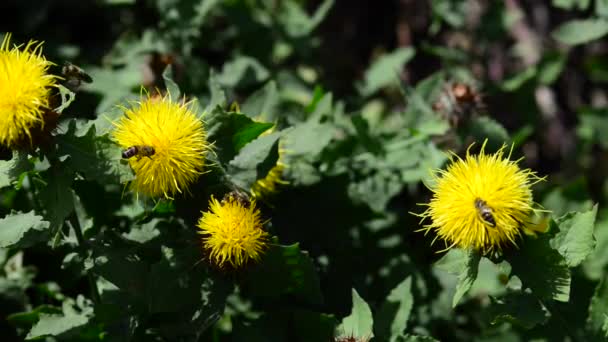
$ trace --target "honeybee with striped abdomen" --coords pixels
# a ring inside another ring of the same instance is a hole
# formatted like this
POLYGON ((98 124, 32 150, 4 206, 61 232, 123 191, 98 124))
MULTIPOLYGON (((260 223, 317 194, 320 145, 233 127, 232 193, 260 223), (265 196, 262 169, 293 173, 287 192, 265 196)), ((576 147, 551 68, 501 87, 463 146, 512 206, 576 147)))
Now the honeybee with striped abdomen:
POLYGON ((474 202, 475 207, 483 221, 492 227, 496 227, 496 222, 494 217, 492 213, 492 209, 489 207, 485 201, 479 198, 476 198, 474 202))
POLYGON ((136 156, 138 160, 142 158, 143 157, 150 157, 155 154, 155 150, 152 146, 142 145, 136 145, 128 148, 122 152, 122 158, 127 159, 131 158, 136 156))

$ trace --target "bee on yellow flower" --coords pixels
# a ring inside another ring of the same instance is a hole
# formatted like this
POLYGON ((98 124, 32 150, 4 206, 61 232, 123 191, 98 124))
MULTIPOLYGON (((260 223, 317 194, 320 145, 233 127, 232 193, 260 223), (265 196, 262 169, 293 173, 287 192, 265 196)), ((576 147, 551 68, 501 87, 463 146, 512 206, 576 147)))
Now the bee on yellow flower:
POLYGON ((543 180, 529 169, 520 169, 516 161, 509 160, 511 151, 505 159, 504 155, 506 144, 494 154, 485 154, 485 141, 478 155, 471 155, 468 150, 465 159, 453 155, 447 169, 434 171, 432 184, 429 188, 434 193, 430 203, 424 204, 427 208, 420 216, 422 221, 431 220, 422 230, 427 232, 432 230, 436 232, 438 237, 444 240, 448 249, 454 247, 478 250, 485 254, 500 252, 503 247, 510 244, 515 245, 516 239, 530 223, 530 217, 540 210, 535 208, 532 195, 531 186, 543 180))
POLYGON ((42 43, 31 40, 22 48, 18 46, 11 47, 10 41, 11 35, 6 33, 0 46, 0 143, 10 148, 17 148, 25 142, 32 145, 32 133, 36 130, 40 130, 44 125, 46 117, 50 111, 49 104, 49 98, 52 90, 57 84, 58 77, 48 73, 48 68, 54 64, 46 60, 42 53, 42 43))
POLYGON ((241 268, 250 261, 259 261, 268 244, 268 234, 263 228, 260 210, 256 208, 255 200, 249 201, 244 195, 232 192, 226 195, 223 200, 219 201, 212 196, 209 205, 209 210, 204 212, 198 223, 199 233, 203 236, 202 243, 211 263, 220 268, 229 267, 233 269, 241 268))
POLYGON ((116 128, 113 133, 113 138, 123 149, 122 156, 128 160, 135 174, 135 178, 130 185, 135 192, 152 197, 160 197, 171 198, 177 193, 187 192, 190 185, 194 183, 202 172, 205 162, 206 154, 211 148, 207 140, 207 134, 199 117, 195 114, 190 103, 174 102, 169 94, 162 96, 142 96, 141 100, 131 104, 131 108, 123 108, 125 114, 114 124, 116 128))

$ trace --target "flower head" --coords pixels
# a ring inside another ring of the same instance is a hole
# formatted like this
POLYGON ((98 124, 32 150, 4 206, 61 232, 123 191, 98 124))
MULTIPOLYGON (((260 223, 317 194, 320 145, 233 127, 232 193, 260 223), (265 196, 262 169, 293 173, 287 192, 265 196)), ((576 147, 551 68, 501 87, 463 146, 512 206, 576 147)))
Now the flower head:
POLYGON ((528 223, 531 215, 535 210, 530 186, 542 180, 530 169, 520 169, 516 161, 509 161, 510 154, 504 159, 505 145, 494 154, 484 154, 485 142, 478 155, 472 155, 467 152, 465 159, 454 156, 446 170, 439 170, 434 173, 434 183, 429 189, 434 193, 426 211, 419 215, 425 219, 430 218, 432 222, 426 225, 423 231, 435 230, 449 248, 456 246, 466 249, 479 250, 483 253, 492 253, 500 250, 505 244, 515 244, 515 240, 528 223))
POLYGON ((129 108, 124 108, 124 116, 115 124, 116 128, 113 134, 114 140, 124 149, 123 157, 129 158, 130 164, 135 174, 135 178, 131 183, 131 188, 138 193, 154 197, 163 196, 170 199, 175 193, 187 191, 189 186, 196 180, 201 173, 204 165, 206 154, 210 148, 201 119, 195 115, 189 103, 179 103, 173 102, 169 94, 164 96, 152 97, 148 96, 135 103, 129 108))
POLYGON ((24 141, 32 143, 32 130, 43 126, 46 113, 48 112, 50 91, 55 86, 58 76, 47 74, 48 68, 54 64, 46 60, 42 54, 42 43, 30 40, 22 50, 19 46, 10 47, 11 34, 6 34, 0 46, 0 143, 11 148, 19 147, 24 141))
POLYGON ((260 210, 256 208, 255 201, 249 202, 233 194, 228 194, 221 202, 211 197, 209 211, 204 212, 198 223, 199 233, 203 235, 203 247, 207 252, 212 263, 219 267, 223 267, 227 264, 236 270, 251 260, 258 261, 267 245, 268 233, 262 229, 261 215, 260 210))

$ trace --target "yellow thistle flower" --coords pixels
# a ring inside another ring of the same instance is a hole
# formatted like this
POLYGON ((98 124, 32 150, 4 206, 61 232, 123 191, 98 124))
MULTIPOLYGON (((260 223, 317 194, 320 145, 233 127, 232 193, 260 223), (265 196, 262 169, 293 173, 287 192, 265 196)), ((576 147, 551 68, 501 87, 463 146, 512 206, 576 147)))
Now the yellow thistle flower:
POLYGON ((212 263, 219 267, 224 267, 227 263, 235 269, 239 268, 251 260, 258 261, 266 248, 268 239, 268 233, 262 229, 261 212, 256 207, 255 201, 244 200, 234 195, 230 194, 220 202, 211 196, 209 211, 204 212, 198 223, 199 233, 203 235, 203 247, 207 252, 212 263))
POLYGON ((189 103, 177 103, 172 101, 170 94, 163 96, 150 97, 149 95, 138 102, 132 103, 131 108, 123 108, 124 116, 114 124, 116 128, 113 134, 113 138, 121 147, 135 155, 128 160, 135 174, 135 178, 131 183, 131 188, 138 193, 153 197, 161 197, 171 198, 176 193, 187 192, 189 187, 198 177, 202 172, 206 155, 210 148, 201 119, 195 115, 189 103))
POLYGON ((461 248, 479 250, 483 253, 499 252, 506 244, 516 244, 515 240, 526 226, 532 213, 536 212, 530 187, 545 178, 540 178, 530 169, 520 169, 516 161, 509 161, 510 155, 503 159, 506 144, 494 154, 484 154, 485 141, 478 155, 471 155, 468 150, 465 160, 454 155, 447 170, 436 170, 433 175, 434 184, 429 187, 434 194, 430 202, 426 211, 419 215, 423 221, 428 218, 433 221, 422 229, 427 232, 433 229, 446 243, 447 249, 457 246, 461 248))
POLYGON ((44 124, 44 118, 49 108, 49 97, 51 90, 56 84, 58 77, 47 74, 48 68, 54 64, 46 60, 42 54, 42 43, 30 40, 21 51, 20 46, 10 47, 11 34, 6 34, 0 46, 0 143, 8 147, 13 148, 20 146, 25 140, 32 144, 32 128, 41 128, 44 124))

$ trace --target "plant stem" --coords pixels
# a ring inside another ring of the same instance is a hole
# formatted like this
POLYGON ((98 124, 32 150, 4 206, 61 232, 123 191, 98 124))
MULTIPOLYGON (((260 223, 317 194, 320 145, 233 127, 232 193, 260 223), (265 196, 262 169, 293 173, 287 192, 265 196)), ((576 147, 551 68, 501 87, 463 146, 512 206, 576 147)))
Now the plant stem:
MULTIPOLYGON (((72 211, 68 218, 68 222, 74 231, 79 246, 82 251, 85 251, 87 248, 87 243, 84 238, 80 224, 75 211, 72 211)), ((87 272, 87 277, 91 291, 92 299, 94 303, 99 303, 100 301, 98 289, 93 275, 91 272, 87 272)))

